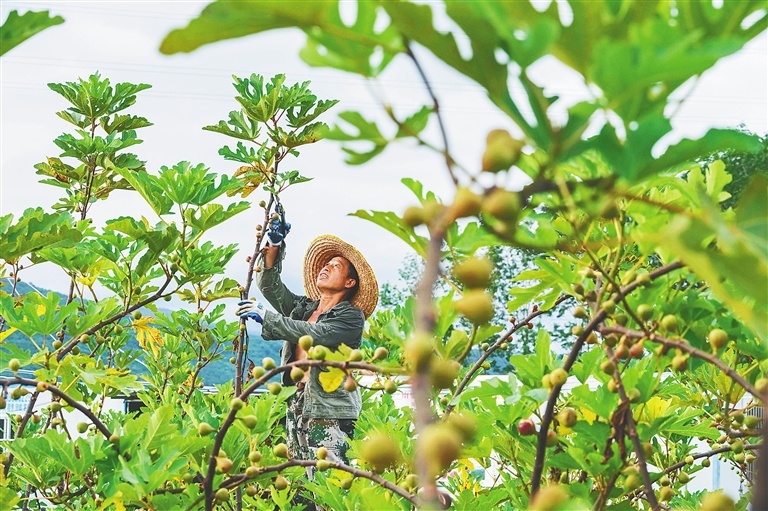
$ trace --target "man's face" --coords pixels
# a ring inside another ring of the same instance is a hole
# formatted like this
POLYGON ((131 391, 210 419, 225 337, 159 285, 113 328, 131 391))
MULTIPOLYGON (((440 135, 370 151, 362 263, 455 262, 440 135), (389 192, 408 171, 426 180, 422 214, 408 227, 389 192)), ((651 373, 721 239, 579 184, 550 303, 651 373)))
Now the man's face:
POLYGON ((341 291, 353 287, 356 281, 348 277, 350 265, 349 261, 342 257, 338 256, 328 261, 325 266, 321 269, 316 280, 317 286, 320 290, 337 291, 341 291))

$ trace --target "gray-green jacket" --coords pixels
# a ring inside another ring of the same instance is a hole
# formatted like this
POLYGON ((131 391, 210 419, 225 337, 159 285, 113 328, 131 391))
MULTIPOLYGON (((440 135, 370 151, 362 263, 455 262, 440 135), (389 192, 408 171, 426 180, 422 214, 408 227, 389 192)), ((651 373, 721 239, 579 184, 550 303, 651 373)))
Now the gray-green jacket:
MULTIPOLYGON (((299 338, 304 335, 311 335, 315 345, 322 345, 333 350, 343 343, 352 348, 358 348, 361 343, 365 318, 363 312, 347 301, 341 302, 318 317, 316 323, 310 323, 306 321, 319 305, 319 300, 314 301, 305 296, 294 294, 284 285, 280 277, 281 260, 271 268, 257 273, 256 281, 259 288, 266 299, 278 312, 266 311, 263 323, 262 336, 264 340, 284 340, 281 350, 281 366, 294 360, 294 352, 299 338)), ((312 367, 305 392, 305 403, 303 412, 305 417, 335 419, 357 419, 362 407, 359 391, 349 392, 340 387, 335 391, 328 393, 321 387, 318 377, 322 368, 312 367)), ((294 385, 287 372, 283 372, 283 381, 284 385, 294 385)))

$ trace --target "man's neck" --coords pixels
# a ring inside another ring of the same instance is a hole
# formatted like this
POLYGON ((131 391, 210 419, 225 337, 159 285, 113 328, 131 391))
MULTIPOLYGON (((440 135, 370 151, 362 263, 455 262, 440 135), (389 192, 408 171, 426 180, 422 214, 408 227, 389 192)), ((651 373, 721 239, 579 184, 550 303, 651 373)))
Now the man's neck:
POLYGON ((344 293, 336 293, 338 294, 321 295, 317 310, 321 313, 326 312, 336 305, 344 300, 344 293))

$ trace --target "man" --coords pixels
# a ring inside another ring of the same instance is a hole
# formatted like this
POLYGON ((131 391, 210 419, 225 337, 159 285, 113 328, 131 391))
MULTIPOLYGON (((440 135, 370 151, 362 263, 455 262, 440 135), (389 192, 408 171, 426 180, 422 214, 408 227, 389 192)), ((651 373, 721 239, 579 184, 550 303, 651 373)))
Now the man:
MULTIPOLYGON (((312 336, 315 345, 321 345, 331 350, 337 349, 342 343, 353 349, 360 347, 365 319, 373 312, 378 300, 378 285, 372 270, 366 260, 354 247, 331 235, 320 236, 311 242, 304 259, 303 275, 306 295, 293 294, 283 283, 280 277, 281 265, 284 253, 282 242, 286 232, 273 224, 267 234, 269 242, 258 258, 263 270, 257 275, 257 284, 266 299, 278 312, 266 310, 263 304, 255 300, 240 302, 236 315, 255 319, 262 324, 262 337, 266 340, 284 340, 281 352, 281 365, 306 358, 307 354, 298 344, 298 339, 305 335, 312 336)), ((289 399, 286 417, 287 443, 291 456, 298 459, 315 459, 317 449, 322 446, 329 452, 326 459, 348 464, 346 453, 348 448, 347 439, 354 436, 354 422, 358 417, 362 406, 359 391, 349 392, 341 387, 329 393, 323 389, 318 377, 323 368, 312 367, 300 382, 295 383, 298 391, 289 399)), ((283 372, 284 385, 294 385, 287 372, 283 372)))

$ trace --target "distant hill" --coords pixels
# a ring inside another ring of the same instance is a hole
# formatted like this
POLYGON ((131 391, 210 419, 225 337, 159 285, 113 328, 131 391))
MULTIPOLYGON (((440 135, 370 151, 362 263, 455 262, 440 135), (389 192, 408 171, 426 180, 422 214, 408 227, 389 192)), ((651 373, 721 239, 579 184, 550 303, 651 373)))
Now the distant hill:
MULTIPOLYGON (((200 373, 206 387, 230 382, 234 377, 234 366, 228 361, 233 353, 224 351, 223 358, 207 365, 200 373)), ((0 359, 6 359, 18 356, 18 352, 35 353, 37 349, 31 340, 25 335, 17 331, 12 334, 0 343, 0 359)), ((248 356, 255 364, 260 365, 262 359, 267 356, 279 361, 280 342, 266 342, 257 334, 249 332, 250 342, 248 356)), ((140 375, 146 372, 146 368, 141 364, 141 360, 146 354, 135 338, 131 336, 124 349, 141 351, 142 355, 130 365, 133 374, 140 375)), ((24 295, 30 293, 39 293, 46 295, 52 291, 23 281, 17 284, 18 295, 24 295)), ((42 347, 44 340, 42 336, 35 338, 35 343, 42 347)), ((170 315, 171 310, 158 307, 158 311, 163 314, 170 315)), ((10 292, 6 280, 6 285, 0 287, 0 291, 10 292)), ((62 301, 66 298, 65 294, 54 291, 62 301)), ((49 348, 53 339, 49 337, 46 341, 49 348)), ((145 309, 144 314, 155 314, 145 309)), ((0 376, 8 376, 4 372, 0 372, 0 376)))

